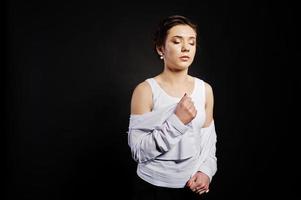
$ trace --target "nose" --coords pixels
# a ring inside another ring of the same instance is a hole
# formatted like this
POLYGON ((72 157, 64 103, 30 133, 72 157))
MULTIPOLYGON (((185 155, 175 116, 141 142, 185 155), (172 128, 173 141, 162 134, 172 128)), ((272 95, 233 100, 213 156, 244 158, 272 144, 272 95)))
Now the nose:
POLYGON ((189 50, 189 46, 188 43, 184 42, 181 49, 182 52, 189 52, 190 48, 189 50))

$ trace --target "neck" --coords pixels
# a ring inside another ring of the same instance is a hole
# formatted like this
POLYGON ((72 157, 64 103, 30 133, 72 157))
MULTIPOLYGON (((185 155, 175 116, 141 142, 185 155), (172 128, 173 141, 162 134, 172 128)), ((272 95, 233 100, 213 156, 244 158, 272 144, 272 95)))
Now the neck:
POLYGON ((189 77, 187 68, 186 70, 177 70, 179 71, 173 70, 173 71, 167 68, 166 67, 162 73, 161 72, 161 77, 167 82, 168 82, 173 85, 181 84, 187 81, 189 77))

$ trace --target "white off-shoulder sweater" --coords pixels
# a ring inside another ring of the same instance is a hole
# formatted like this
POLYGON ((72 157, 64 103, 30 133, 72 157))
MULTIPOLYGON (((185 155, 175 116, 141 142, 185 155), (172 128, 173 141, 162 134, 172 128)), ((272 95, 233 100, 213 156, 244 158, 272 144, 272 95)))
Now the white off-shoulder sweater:
POLYGON ((130 115, 128 134, 128 143, 131 149, 132 155, 134 159, 138 163, 137 170, 137 175, 144 180, 154 185, 173 188, 183 188, 190 177, 194 175, 197 171, 201 171, 209 176, 210 182, 217 170, 216 145, 216 135, 214 121, 206 128, 202 128, 205 121, 205 84, 201 79, 195 78, 194 88, 191 97, 197 110, 197 116, 187 125, 183 124, 174 113, 176 107, 180 99, 169 95, 161 88, 154 78, 145 80, 151 85, 153 96, 153 107, 152 111, 141 115, 130 115))

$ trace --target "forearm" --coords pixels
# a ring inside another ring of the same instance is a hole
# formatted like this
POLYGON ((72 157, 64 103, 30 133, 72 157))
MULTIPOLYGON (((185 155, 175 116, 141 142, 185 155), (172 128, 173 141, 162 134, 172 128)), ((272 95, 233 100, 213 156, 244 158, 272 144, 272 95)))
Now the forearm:
POLYGON ((206 144, 204 152, 205 157, 203 161, 199 166, 198 171, 200 171, 206 174, 210 178, 210 182, 211 181, 217 170, 217 165, 216 148, 216 144, 217 138, 215 129, 214 122, 213 121, 209 128, 205 128, 202 130, 204 131, 203 133, 208 135, 209 138, 206 144))
POLYGON ((200 166, 198 171, 200 171, 207 175, 209 178, 211 183, 212 178, 215 174, 217 170, 217 161, 216 157, 208 157, 200 166))
POLYGON ((153 130, 147 130, 138 129, 140 130, 134 129, 136 130, 129 129, 128 136, 128 140, 131 150, 133 158, 138 162, 144 162, 153 159, 162 154, 169 151, 176 144, 180 141, 182 135, 187 131, 188 127, 183 124, 177 117, 174 113, 159 127, 157 127, 153 130))

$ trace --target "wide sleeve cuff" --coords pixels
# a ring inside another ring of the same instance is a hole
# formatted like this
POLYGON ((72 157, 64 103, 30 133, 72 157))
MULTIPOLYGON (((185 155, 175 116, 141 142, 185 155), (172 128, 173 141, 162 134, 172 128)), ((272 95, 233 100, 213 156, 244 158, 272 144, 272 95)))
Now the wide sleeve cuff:
POLYGON ((188 129, 188 125, 187 127, 174 113, 166 120, 169 125, 173 127, 174 127, 174 129, 178 132, 176 133, 177 132, 174 133, 176 136, 184 134, 188 129))
POLYGON ((213 176, 212 175, 212 170, 207 166, 204 165, 200 167, 198 171, 200 171, 208 176, 211 183, 211 181, 213 176))

